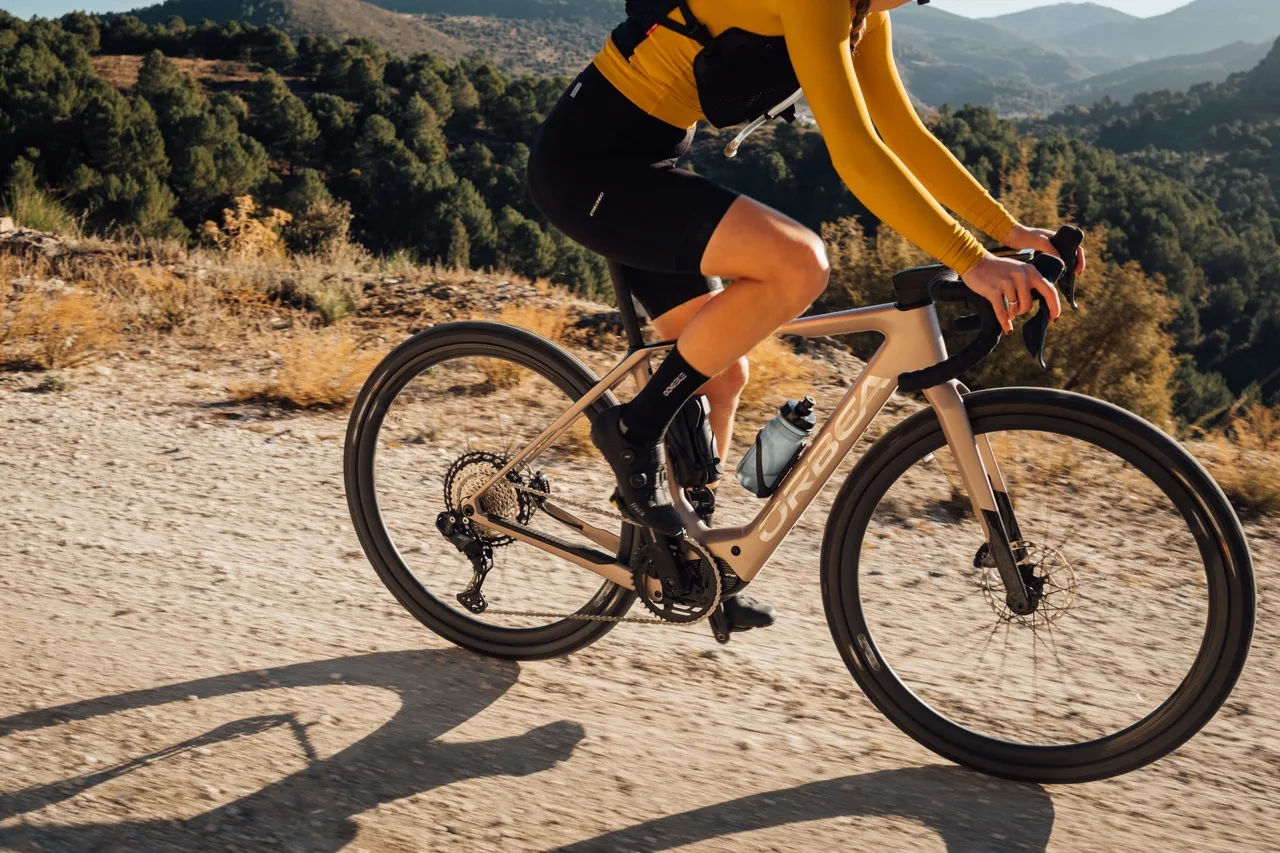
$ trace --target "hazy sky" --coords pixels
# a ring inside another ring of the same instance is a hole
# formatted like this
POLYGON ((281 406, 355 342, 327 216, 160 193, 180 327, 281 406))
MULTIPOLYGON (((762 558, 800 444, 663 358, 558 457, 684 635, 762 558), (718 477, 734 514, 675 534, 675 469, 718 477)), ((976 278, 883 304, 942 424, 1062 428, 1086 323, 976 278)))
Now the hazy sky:
MULTIPOLYGON (((97 12, 123 11, 145 5, 159 0, 0 0, 0 8, 25 18, 37 14, 47 17, 56 17, 74 9, 97 12)), ((973 17, 987 17, 1049 4, 1058 0, 932 0, 938 8, 973 17)), ((1139 16, 1157 15, 1186 4, 1191 0, 1093 0, 1099 3, 1139 16)), ((1265 3, 1275 0, 1260 0, 1265 3)))

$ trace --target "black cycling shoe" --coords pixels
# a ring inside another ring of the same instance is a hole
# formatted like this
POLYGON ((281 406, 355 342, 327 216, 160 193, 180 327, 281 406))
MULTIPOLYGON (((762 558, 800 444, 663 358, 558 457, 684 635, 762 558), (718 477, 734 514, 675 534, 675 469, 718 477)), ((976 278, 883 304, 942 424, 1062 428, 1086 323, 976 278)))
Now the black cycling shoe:
POLYGON ((773 606, 756 600, 744 594, 740 594, 722 601, 728 625, 735 631, 740 631, 771 626, 776 621, 777 611, 773 606))
POLYGON ((665 449, 663 440, 640 442, 628 439, 621 429, 621 419, 626 406, 617 406, 609 409, 597 416, 591 430, 591 439, 614 471, 624 511, 633 516, 634 520, 666 536, 679 537, 684 535, 684 525, 672 502, 667 478, 665 449))

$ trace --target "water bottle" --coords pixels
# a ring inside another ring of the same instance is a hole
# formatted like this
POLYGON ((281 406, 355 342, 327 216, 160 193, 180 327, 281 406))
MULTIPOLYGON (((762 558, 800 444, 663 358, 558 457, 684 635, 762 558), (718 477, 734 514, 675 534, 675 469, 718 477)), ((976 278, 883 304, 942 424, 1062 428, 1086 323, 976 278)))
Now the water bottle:
POLYGON ((772 495, 780 481, 798 457, 816 423, 813 409, 816 401, 806 396, 802 401, 791 400, 779 408, 779 413, 759 431, 753 445, 741 460, 737 468, 737 480, 750 492, 761 498, 766 498, 772 495))

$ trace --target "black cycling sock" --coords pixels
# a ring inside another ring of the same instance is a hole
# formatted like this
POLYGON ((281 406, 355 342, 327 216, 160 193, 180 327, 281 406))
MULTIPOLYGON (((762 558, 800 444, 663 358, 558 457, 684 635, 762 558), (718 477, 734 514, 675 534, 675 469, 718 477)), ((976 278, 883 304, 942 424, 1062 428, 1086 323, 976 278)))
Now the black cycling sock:
POLYGON ((627 406, 622 418, 623 429, 629 440, 655 441, 661 438, 678 411, 710 379, 690 366, 676 347, 671 350, 648 383, 627 406))

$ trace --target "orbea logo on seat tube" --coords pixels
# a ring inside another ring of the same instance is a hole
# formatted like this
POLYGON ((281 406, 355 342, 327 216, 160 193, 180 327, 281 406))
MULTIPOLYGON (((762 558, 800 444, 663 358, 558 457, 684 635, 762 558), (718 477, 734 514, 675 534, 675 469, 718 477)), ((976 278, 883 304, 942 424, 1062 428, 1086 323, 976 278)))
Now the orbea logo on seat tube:
POLYGON ((883 389, 893 386, 894 379, 877 376, 867 376, 857 387, 853 400, 839 412, 831 430, 823 432, 815 445, 806 452, 790 482, 760 526, 759 538, 760 542, 768 542, 787 529, 789 516, 801 506, 809 492, 823 482, 830 472, 826 470, 841 458, 840 445, 858 430, 861 423, 869 417, 868 405, 883 389))

